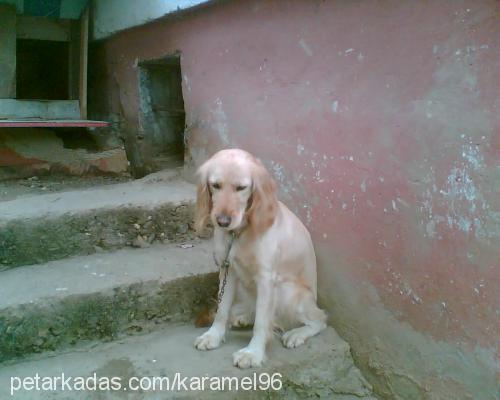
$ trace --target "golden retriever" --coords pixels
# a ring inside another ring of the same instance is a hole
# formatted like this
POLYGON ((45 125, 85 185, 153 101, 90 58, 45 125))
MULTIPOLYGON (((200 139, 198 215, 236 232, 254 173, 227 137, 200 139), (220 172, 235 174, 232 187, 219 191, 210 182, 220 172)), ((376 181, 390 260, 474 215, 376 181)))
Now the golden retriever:
MULTIPOLYGON (((326 327, 326 314, 316 305, 317 289, 316 258, 309 232, 297 217, 282 203, 277 198, 275 182, 260 161, 247 152, 239 149, 226 149, 218 152, 199 168, 195 225, 198 231, 203 230, 210 219, 214 227, 214 256, 219 266, 227 258, 230 263, 225 288, 212 325, 207 331, 195 340, 195 347, 200 350, 216 349, 224 339, 229 322, 233 327, 253 325, 253 335, 249 345, 233 354, 233 362, 236 367, 245 368, 260 366, 265 359, 266 345, 274 329, 288 329, 282 336, 283 345, 292 349, 301 345, 309 338, 317 334, 326 327)), ((221 289, 225 272, 221 267, 220 278, 221 289)))

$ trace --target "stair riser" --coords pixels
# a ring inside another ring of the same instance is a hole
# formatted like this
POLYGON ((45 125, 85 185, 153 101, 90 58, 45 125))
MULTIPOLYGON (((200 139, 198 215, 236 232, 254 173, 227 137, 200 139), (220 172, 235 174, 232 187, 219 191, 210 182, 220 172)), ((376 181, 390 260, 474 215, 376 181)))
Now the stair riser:
POLYGON ((103 250, 117 249, 133 245, 139 234, 146 240, 176 242, 180 242, 194 237, 191 225, 194 205, 190 202, 180 204, 167 204, 153 209, 135 208, 126 207, 115 209, 103 210, 82 214, 61 216, 56 218, 44 217, 26 220, 14 220, 0 227, 0 271, 19 266, 36 264, 77 255, 87 255, 103 250))
POLYGON ((170 322, 183 322, 192 321, 202 305, 212 298, 217 291, 218 277, 216 273, 210 273, 175 280, 164 283, 153 281, 116 288, 108 292, 102 292, 89 295, 75 295, 55 300, 47 299, 40 303, 30 304, 0 310, 0 362, 22 357, 28 354, 66 348, 81 341, 94 339, 111 340, 124 335, 148 330, 157 323, 170 322))

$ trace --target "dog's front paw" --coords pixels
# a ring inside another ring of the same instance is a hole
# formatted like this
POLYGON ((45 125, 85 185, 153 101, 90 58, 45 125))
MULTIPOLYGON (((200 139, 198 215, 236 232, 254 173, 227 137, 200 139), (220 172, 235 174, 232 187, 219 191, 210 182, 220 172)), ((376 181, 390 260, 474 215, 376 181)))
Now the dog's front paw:
POLYGON ((234 353, 233 354, 233 364, 238 367, 244 369, 244 368, 257 367, 261 366, 264 360, 264 353, 253 349, 248 348, 250 347, 246 347, 234 353))
POLYGON ((209 350, 214 349, 220 346, 220 345, 223 340, 223 336, 224 335, 213 329, 210 329, 200 336, 195 339, 194 346, 199 350, 209 350))

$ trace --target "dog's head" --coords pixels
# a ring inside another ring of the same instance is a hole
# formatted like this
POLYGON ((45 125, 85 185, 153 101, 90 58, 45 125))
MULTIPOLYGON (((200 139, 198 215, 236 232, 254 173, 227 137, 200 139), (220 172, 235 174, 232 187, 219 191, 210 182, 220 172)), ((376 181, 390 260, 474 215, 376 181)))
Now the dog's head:
POLYGON ((230 231, 249 227, 256 232, 263 232, 273 224, 277 210, 276 184, 261 162, 250 154, 245 151, 237 149, 228 149, 220 151, 202 165, 198 171, 199 181, 197 191, 197 198, 195 222, 195 227, 197 231, 203 230, 210 219, 214 226, 230 231))

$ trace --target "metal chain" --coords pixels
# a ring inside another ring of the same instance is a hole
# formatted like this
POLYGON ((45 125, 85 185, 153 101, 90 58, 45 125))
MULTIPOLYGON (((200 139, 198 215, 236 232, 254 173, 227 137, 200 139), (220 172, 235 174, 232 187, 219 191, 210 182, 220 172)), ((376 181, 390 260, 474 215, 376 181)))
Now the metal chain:
POLYGON ((222 298, 224 294, 226 283, 227 283, 228 267, 223 267, 225 268, 224 275, 222 283, 222 285, 218 294, 217 304, 220 304, 222 300, 222 298))
POLYGON ((225 258, 220 266, 219 265, 216 258, 214 252, 214 260, 216 265, 224 269, 224 275, 221 287, 220 288, 218 295, 217 304, 221 303, 227 281, 227 277, 230 264, 229 260, 229 256, 235 237, 235 233, 231 231, 231 239, 228 250, 226 254, 225 258))

